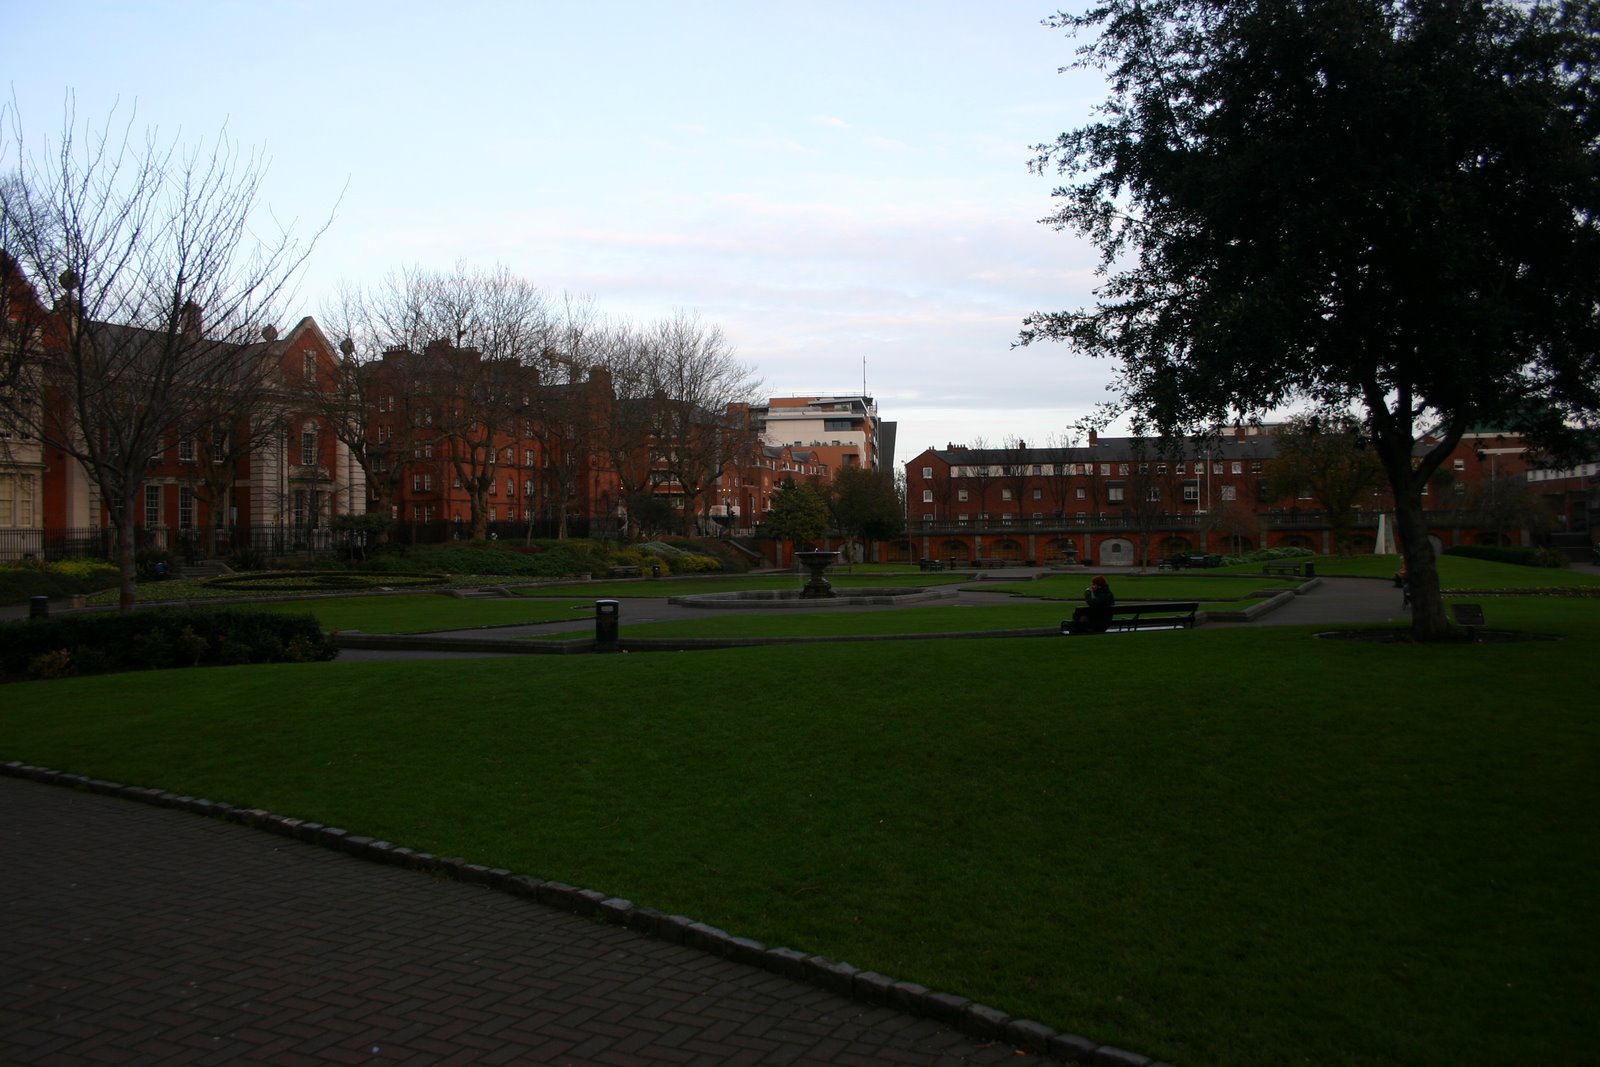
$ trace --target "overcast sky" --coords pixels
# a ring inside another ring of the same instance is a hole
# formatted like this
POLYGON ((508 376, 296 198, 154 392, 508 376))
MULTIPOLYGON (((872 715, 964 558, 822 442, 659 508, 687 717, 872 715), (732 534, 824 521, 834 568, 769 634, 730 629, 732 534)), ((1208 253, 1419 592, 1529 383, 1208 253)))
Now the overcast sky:
MULTIPOLYGON (((1040 445, 1103 401, 1113 367, 1054 344, 1012 349, 1023 315, 1083 304, 1093 287, 1094 251, 1076 237, 1037 223, 1052 210, 1051 180, 1027 172, 1030 147, 1084 121, 1102 93, 1092 76, 1057 73, 1072 58, 1073 42, 1039 23, 1059 5, 1029 0, 810 3, 658 2, 107 2, 5 3, 0 57, 28 138, 56 135, 67 90, 75 91, 79 119, 137 105, 139 121, 194 141, 226 129, 270 158, 265 198, 277 216, 307 236, 334 213, 300 285, 293 315, 322 313, 340 282, 369 286, 399 266, 508 268, 551 293, 591 297, 604 314, 643 323, 687 309, 720 326, 771 396, 868 391, 900 427, 897 463, 926 447, 1019 435, 1040 445)), ((16 144, 4 144, 0 162, 15 167, 16 144)))

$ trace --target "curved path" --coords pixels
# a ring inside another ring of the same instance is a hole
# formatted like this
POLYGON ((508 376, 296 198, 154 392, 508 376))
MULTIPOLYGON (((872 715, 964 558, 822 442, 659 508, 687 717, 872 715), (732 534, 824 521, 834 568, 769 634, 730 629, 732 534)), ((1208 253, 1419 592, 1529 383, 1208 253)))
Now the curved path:
MULTIPOLYGON (((1400 592, 1387 581, 1367 578, 1324 577, 1308 584, 1306 591, 1247 622, 1216 622, 1209 625, 1226 627, 1241 626, 1375 624, 1405 624, 1410 613, 1402 607, 1400 592)), ((562 633, 593 634, 593 616, 585 616, 557 622, 430 633, 426 638, 469 641, 484 638, 518 640, 541 634, 562 633)), ((670 603, 667 597, 629 597, 620 601, 621 626, 705 618, 708 611, 670 603)), ((441 658, 508 654, 508 651, 452 651, 440 649, 408 649, 402 637, 392 648, 341 648, 340 659, 347 662, 403 658, 441 658)), ((955 600, 940 603, 965 605, 1010 603, 1016 600, 1009 594, 968 587, 961 590, 955 600)), ((789 608, 788 613, 905 610, 903 604, 838 608, 789 608)), ((997 578, 1029 579, 1041 572, 1031 570, 990 572, 997 578)), ((737 610, 722 610, 718 616, 738 614, 737 610)), ((771 610, 762 610, 760 616, 770 616, 771 610)))
POLYGON ((0 872, 0 1062, 68 1067, 108 1064, 568 1064, 575 1065, 796 1064, 1012 1064, 1040 1062, 1004 1042, 976 1040, 945 1025, 826 992, 819 987, 495 891, 361 859, 240 825, 112 797, 0 776, 4 858, 0 872))

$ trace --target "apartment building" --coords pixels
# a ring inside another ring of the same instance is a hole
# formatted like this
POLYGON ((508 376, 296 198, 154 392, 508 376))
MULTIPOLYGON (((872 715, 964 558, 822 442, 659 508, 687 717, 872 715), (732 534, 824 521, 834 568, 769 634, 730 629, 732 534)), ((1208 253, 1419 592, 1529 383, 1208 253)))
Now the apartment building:
POLYGON ((766 404, 750 408, 755 432, 769 444, 811 451, 820 462, 835 470, 850 466, 861 466, 874 470, 887 470, 893 467, 896 423, 880 419, 875 399, 864 394, 798 397, 772 397, 766 404))
MULTIPOLYGON (((1270 426, 1239 426, 1216 438, 1197 439, 1162 448, 1150 438, 1090 436, 1079 446, 974 449, 958 445, 926 450, 906 463, 907 537, 882 549, 886 559, 990 559, 1086 562, 1101 566, 1131 565, 1180 553, 1249 551, 1262 548, 1295 547, 1322 553, 1335 552, 1334 525, 1308 489, 1286 496, 1272 493, 1269 476, 1278 451, 1270 426)), ((1494 506, 1492 486, 1526 484, 1531 461, 1526 443, 1514 435, 1489 431, 1466 435, 1448 457, 1439 477, 1424 491, 1424 508, 1435 550, 1463 544, 1526 544, 1535 533, 1525 522, 1527 511, 1494 506)), ((1345 523, 1353 551, 1374 551, 1382 514, 1393 510, 1386 491, 1378 490, 1356 505, 1345 523)))

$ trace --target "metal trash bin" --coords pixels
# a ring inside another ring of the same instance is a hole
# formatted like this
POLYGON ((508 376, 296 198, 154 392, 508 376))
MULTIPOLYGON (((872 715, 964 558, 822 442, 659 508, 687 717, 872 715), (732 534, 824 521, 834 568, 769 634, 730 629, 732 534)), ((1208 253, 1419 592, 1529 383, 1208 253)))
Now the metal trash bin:
POLYGON ((45 596, 30 596, 29 601, 29 618, 47 618, 49 614, 49 598, 45 596))
POLYGON ((619 650, 619 614, 620 602, 613 599, 604 599, 595 601, 595 632, 596 652, 615 652, 619 650))
POLYGON ((651 574, 652 578, 660 579, 661 575, 661 568, 659 564, 653 564, 651 568, 651 574))
POLYGON ((1303 575, 1308 578, 1315 577, 1315 566, 1313 562, 1307 561, 1303 566, 1303 575))

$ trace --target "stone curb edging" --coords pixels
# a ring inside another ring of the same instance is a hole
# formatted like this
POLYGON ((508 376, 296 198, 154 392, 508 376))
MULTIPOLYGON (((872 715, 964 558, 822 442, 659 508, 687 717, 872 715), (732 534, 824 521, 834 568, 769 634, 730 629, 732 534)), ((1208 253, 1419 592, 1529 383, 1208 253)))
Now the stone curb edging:
POLYGON ((671 915, 596 891, 469 862, 462 857, 441 857, 308 820, 282 816, 261 808, 244 808, 150 787, 140 787, 11 761, 0 764, 0 774, 189 812, 266 831, 372 861, 448 877, 465 884, 475 884, 788 977, 843 996, 933 1019, 958 1029, 975 1039, 999 1041, 1079 1067, 1172 1067, 1146 1056, 1055 1030, 1033 1020, 1016 1018, 964 997, 857 968, 847 963, 785 947, 771 947, 680 915, 671 915))
POLYGON ((1323 579, 1319 576, 1302 581, 1292 588, 1280 590, 1263 590, 1262 593, 1273 593, 1270 597, 1242 610, 1236 611, 1217 611, 1206 614, 1208 621, 1227 622, 1248 622, 1288 604, 1296 597, 1304 595, 1323 584, 1323 579))

